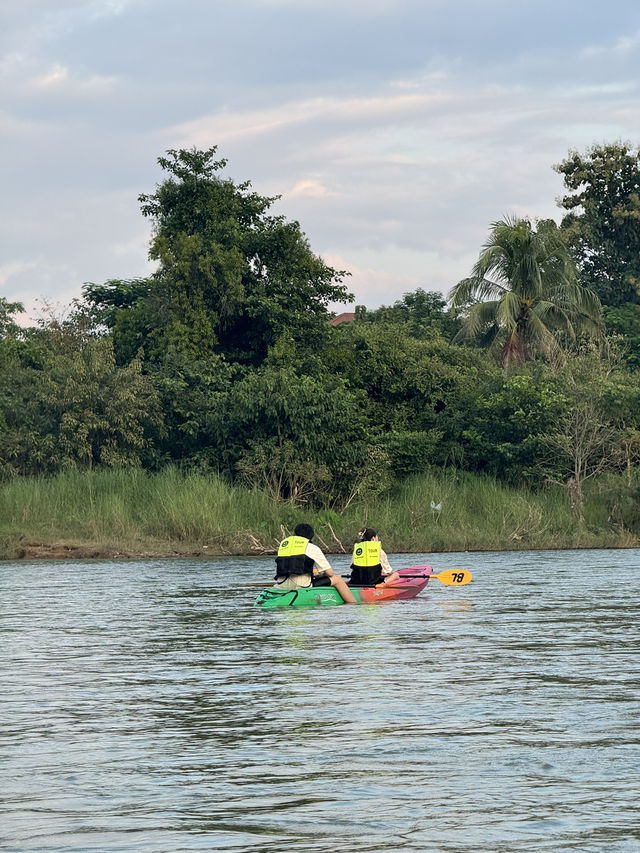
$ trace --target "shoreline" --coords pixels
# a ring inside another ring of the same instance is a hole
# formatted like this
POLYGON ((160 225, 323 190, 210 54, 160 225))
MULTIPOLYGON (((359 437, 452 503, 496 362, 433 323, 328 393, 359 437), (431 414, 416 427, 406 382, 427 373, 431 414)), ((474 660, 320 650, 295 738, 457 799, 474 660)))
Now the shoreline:
MULTIPOLYGON (((0 562, 18 561, 75 560, 131 560, 207 558, 242 557, 264 557, 275 556, 277 549, 246 552, 231 552, 207 547, 166 550, 121 550, 76 544, 25 542, 17 546, 18 554, 7 556, 0 556, 0 562)), ((417 549, 413 551, 392 551, 394 555, 418 553, 440 554, 453 553, 519 553, 523 551, 539 551, 612 550, 630 550, 640 548, 640 544, 618 545, 574 545, 566 547, 551 546, 543 546, 512 548, 487 547, 439 549, 417 549)), ((348 552, 335 549, 322 549, 327 554, 333 556, 345 556, 348 552)))
POLYGON ((512 488, 484 476, 455 471, 423 473, 397 484, 393 491, 339 512, 278 502, 259 490, 230 485, 218 477, 182 473, 171 468, 158 474, 119 470, 70 473, 56 477, 14 480, 0 487, 0 560, 118 559, 274 557, 280 541, 302 520, 314 526, 316 544, 328 555, 349 555, 363 523, 379 530, 386 552, 392 554, 424 554, 621 549, 640 548, 640 517, 636 512, 635 496, 623 481, 602 479, 588 494, 583 518, 577 519, 564 488, 551 487, 540 492, 512 488), (434 512, 429 505, 436 497, 443 511, 434 512), (620 494, 628 498, 619 508, 620 494))

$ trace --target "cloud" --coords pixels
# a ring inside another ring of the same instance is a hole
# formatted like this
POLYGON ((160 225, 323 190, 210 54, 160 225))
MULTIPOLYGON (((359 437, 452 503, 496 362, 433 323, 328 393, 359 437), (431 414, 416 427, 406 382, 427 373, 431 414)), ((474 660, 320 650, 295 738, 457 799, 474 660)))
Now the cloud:
POLYGON ((417 289, 421 283, 421 277, 388 272, 375 267, 359 267, 349 260, 338 255, 329 254, 323 258, 329 265, 338 270, 344 270, 350 274, 343 280, 349 290, 355 297, 355 304, 362 304, 368 306, 385 304, 390 305, 405 293, 417 289))
POLYGON ((336 194, 332 192, 318 180, 314 178, 306 178, 298 181, 285 195, 290 198, 305 196, 316 198, 322 198, 336 194))
POLYGON ((20 260, 13 260, 0 265, 0 286, 4 286, 11 277, 18 275, 33 269, 37 266, 34 261, 20 260))
POLYGON ((83 79, 76 75, 72 75, 68 67, 58 64, 54 64, 46 72, 27 81, 27 85, 36 90, 47 90, 49 96, 53 93, 75 96, 85 96, 94 97, 102 93, 111 93, 118 82, 118 78, 114 76, 91 75, 83 79))
POLYGON ((390 95, 380 94, 375 96, 339 98, 335 97, 306 99, 275 104, 268 108, 247 111, 225 112, 204 116, 176 127, 175 131, 181 147, 197 146, 203 148, 212 137, 224 142, 231 142, 240 137, 244 140, 251 136, 259 137, 265 134, 284 131, 291 133, 298 127, 321 123, 330 126, 349 124, 378 123, 384 115, 386 121, 394 121, 397 117, 415 115, 416 110, 421 109, 429 98, 427 94, 410 94, 390 95))
POLYGON ((631 35, 625 35, 617 38, 611 43, 601 43, 594 45, 588 45, 581 50, 579 55, 581 59, 587 60, 602 56, 626 56, 631 53, 637 53, 640 47, 640 29, 631 35))
POLYGON ((640 48, 640 12, 635 0, 611 0, 606 13, 579 0, 514 4, 499 0, 340 0, 93 0, 23 0, 0 7, 0 115, 4 168, 0 213, 1 258, 22 260, 26 267, 7 267, 0 285, 8 299, 79 296, 82 281, 146 275, 150 223, 141 217, 137 198, 164 178, 155 161, 167 148, 216 146, 229 163, 226 173, 236 180, 251 179, 256 192, 281 197, 276 212, 300 222, 314 251, 354 270, 351 282, 362 304, 390 303, 417 286, 445 291, 470 270, 492 222, 507 213, 560 217, 554 200, 562 193, 561 178, 550 168, 572 149, 611 139, 640 139, 637 68, 640 48))

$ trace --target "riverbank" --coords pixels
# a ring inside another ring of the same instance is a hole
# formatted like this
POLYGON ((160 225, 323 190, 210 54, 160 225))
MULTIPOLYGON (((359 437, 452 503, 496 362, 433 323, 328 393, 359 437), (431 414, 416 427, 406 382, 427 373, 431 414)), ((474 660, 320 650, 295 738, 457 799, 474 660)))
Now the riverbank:
POLYGON ((508 487, 486 477, 453 470, 430 472, 410 478, 389 493, 339 513, 333 510, 312 510, 274 501, 262 491, 233 487, 214 475, 186 474, 168 468, 157 475, 135 470, 68 472, 49 479, 39 478, 10 481, 0 486, 0 559, 53 559, 267 555, 275 553, 279 541, 301 520, 309 521, 316 529, 316 542, 328 553, 350 553, 357 531, 365 524, 377 528, 389 553, 423 553, 457 551, 639 547, 640 539, 622 515, 624 483, 612 478, 592 484, 586 496, 584 521, 579 521, 571 509, 566 491, 557 485, 538 493, 508 487))

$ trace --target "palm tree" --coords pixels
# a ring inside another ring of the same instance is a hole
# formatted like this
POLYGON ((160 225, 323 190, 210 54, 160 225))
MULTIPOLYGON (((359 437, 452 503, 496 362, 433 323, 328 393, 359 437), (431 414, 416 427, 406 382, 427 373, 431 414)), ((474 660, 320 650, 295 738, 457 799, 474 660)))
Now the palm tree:
POLYGON ((558 358, 562 352, 561 342, 574 341, 578 332, 583 331, 590 335, 600 336, 602 332, 601 306, 597 294, 579 284, 575 266, 554 220, 538 221, 536 231, 527 218, 507 217, 492 224, 490 238, 483 248, 469 278, 464 279, 452 288, 449 298, 453 307, 467 309, 462 328, 455 339, 475 337, 483 333, 486 340, 503 339, 502 365, 531 360, 538 354, 558 358))

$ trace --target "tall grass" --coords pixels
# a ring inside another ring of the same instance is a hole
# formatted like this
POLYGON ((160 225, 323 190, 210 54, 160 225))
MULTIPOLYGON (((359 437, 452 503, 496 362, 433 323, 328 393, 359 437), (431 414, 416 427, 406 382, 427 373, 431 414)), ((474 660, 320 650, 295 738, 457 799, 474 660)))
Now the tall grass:
POLYGON ((385 541, 393 551, 512 550, 554 548, 629 546, 635 538, 608 525, 596 529, 590 521, 578 522, 564 490, 556 486, 538 493, 523 489, 510 488, 487 477, 451 470, 417 476, 405 482, 394 494, 379 505, 370 507, 370 525, 385 533, 385 541))
POLYGON ((556 486, 539 494, 507 487, 490 478, 452 470, 421 474, 402 483, 391 493, 341 513, 328 510, 314 511, 274 501, 264 492, 232 486, 216 476, 182 473, 173 467, 154 475, 138 470, 69 471, 52 478, 19 479, 0 486, 0 558, 35 552, 38 545, 84 554, 240 554, 265 553, 273 550, 285 531, 291 531, 299 520, 308 520, 315 526, 319 543, 329 551, 350 551, 358 529, 364 524, 377 528, 388 552, 420 552, 587 547, 625 547, 639 544, 637 537, 610 525, 602 497, 595 491, 587 503, 587 522, 579 523, 572 512, 565 492, 556 486))
POLYGON ((90 472, 66 472, 49 479, 39 478, 14 480, 0 487, 0 539, 6 541, 13 539, 27 545, 41 542, 53 545, 64 543, 90 550, 118 553, 189 553, 209 550, 222 553, 242 553, 250 551, 253 544, 252 536, 263 534, 270 529, 277 530, 279 507, 264 494, 230 486, 217 477, 192 474, 185 476, 174 468, 168 468, 156 475, 137 470, 102 470, 90 472))

